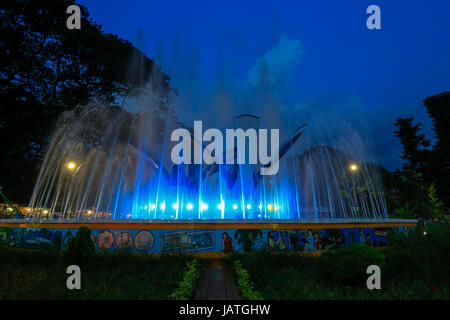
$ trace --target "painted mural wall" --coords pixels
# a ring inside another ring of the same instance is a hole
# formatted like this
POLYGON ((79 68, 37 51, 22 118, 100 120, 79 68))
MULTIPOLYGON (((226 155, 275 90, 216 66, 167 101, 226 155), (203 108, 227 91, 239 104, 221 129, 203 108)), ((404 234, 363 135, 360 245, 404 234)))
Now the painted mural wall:
MULTIPOLYGON (((307 252, 324 251, 345 246, 356 243, 363 243, 375 247, 383 247, 388 245, 388 232, 407 232, 414 227, 396 227, 392 228, 359 228, 337 229, 288 229, 284 230, 254 229, 192 230, 125 230, 91 229, 91 238, 98 251, 125 251, 147 253, 186 252, 247 252, 264 250, 274 252, 307 252)), ((64 249, 70 239, 76 235, 77 229, 58 229, 12 228, 0 227, 0 244, 14 247, 34 249, 57 248, 64 249)))

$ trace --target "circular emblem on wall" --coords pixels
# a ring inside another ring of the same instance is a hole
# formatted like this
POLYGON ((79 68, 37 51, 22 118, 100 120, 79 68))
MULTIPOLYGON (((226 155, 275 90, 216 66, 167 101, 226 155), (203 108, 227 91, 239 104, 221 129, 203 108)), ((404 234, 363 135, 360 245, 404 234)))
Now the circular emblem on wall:
POLYGON ((116 245, 119 249, 125 250, 130 248, 132 244, 132 236, 130 233, 126 232, 123 232, 118 235, 116 245))
POLYGON ((104 231, 99 234, 97 238, 97 244, 100 249, 106 250, 111 249, 114 243, 114 237, 112 233, 108 231, 104 231))
POLYGON ((153 245, 154 241, 154 238, 152 233, 148 231, 144 230, 137 233, 135 237, 134 244, 136 249, 142 251, 146 251, 151 249, 153 245))

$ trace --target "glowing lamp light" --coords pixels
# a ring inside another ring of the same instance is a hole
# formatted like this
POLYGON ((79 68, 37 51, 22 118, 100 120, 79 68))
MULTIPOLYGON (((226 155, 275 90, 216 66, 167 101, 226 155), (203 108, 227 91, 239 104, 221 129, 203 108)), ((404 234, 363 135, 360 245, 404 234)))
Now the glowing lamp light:
POLYGON ((262 209, 262 205, 261 203, 258 207, 261 211, 262 209))
POLYGON ((160 208, 163 212, 165 209, 165 202, 164 202, 160 205, 160 208))
POLYGON ((238 205, 237 204, 233 204, 232 208, 235 210, 239 209, 238 208, 238 205))
POLYGON ((153 210, 157 207, 156 206, 155 204, 150 204, 150 209, 153 210))
POLYGON ((349 165, 349 167, 351 171, 355 172, 359 169, 357 164, 353 163, 349 165))
POLYGON ((201 210, 207 210, 208 209, 208 205, 205 203, 201 203, 201 210))
POLYGON ((224 203, 221 203, 217 205, 217 209, 219 210, 223 210, 224 208, 224 203))
POLYGON ((87 211, 88 214, 92 214, 92 211, 90 210, 87 211))
POLYGON ((251 205, 249 204, 247 204, 246 207, 249 211, 251 209, 251 205))
POLYGON ((173 209, 176 210, 178 209, 178 203, 174 203, 172 206, 173 209))
POLYGON ((74 170, 76 167, 76 163, 71 161, 72 162, 68 162, 67 164, 67 168, 70 170, 74 170))
POLYGON ((272 204, 268 204, 267 206, 267 210, 270 212, 274 211, 273 210, 273 208, 272 204))
POLYGON ((188 203, 186 206, 187 210, 189 210, 189 211, 193 210, 193 206, 194 207, 192 203, 188 203))
POLYGON ((147 210, 148 208, 148 206, 144 206, 144 209, 147 210))
POLYGON ((47 210, 44 210, 43 213, 46 214, 50 211, 47 210))

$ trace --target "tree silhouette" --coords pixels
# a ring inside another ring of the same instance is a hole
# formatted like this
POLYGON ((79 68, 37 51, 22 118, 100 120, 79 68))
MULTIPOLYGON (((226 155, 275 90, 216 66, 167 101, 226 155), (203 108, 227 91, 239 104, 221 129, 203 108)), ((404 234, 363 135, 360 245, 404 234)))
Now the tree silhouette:
POLYGON ((160 67, 127 41, 120 39, 115 35, 106 33, 89 16, 87 8, 80 6, 82 15, 81 30, 69 30, 66 26, 66 8, 74 2, 67 0, 3 0, 0 12, 0 147, 2 154, 0 161, 0 185, 11 200, 26 203, 30 197, 38 168, 56 120, 61 113, 78 105, 83 105, 94 99, 111 104, 120 103, 126 96, 137 95, 144 86, 149 86, 165 101, 171 90, 168 76, 161 71, 160 67))

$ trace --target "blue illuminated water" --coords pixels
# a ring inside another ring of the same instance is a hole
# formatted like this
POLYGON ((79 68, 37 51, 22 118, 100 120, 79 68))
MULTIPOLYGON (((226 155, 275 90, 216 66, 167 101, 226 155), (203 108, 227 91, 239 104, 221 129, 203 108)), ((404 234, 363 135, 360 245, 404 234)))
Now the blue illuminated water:
POLYGON ((173 165, 170 158, 170 132, 180 124, 172 122, 159 113, 130 113, 118 108, 95 103, 64 114, 52 138, 39 175, 30 203, 30 216, 37 218, 87 219, 322 219, 387 218, 387 211, 377 167, 373 164, 353 131, 347 140, 334 141, 332 136, 326 144, 318 145, 300 137, 296 143, 303 147, 301 153, 291 148, 280 161, 280 172, 273 176, 259 176, 259 166, 221 165, 216 167, 201 165, 173 165), (358 163, 358 172, 351 172, 349 168, 350 163, 358 163), (67 164, 74 162, 74 168, 69 170, 67 164))

